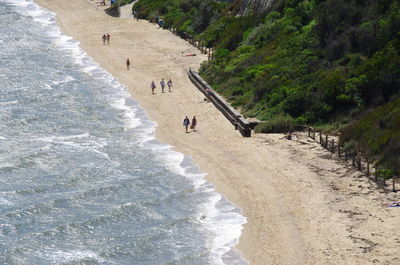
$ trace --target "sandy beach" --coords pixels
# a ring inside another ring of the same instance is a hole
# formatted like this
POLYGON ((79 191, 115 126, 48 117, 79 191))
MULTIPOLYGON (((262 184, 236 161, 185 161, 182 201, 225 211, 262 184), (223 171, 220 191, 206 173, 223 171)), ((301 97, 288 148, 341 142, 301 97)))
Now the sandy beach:
POLYGON ((171 33, 143 20, 137 21, 130 18, 116 18, 106 15, 103 11, 104 7, 97 6, 96 1, 82 0, 34 0, 41 6, 57 14, 57 22, 65 34, 79 41, 81 46, 95 61, 127 87, 133 98, 139 101, 151 120, 157 122, 156 139, 172 146, 174 150, 190 155, 203 171, 208 173, 207 179, 215 185, 217 191, 242 209, 247 221, 237 248, 252 265, 311 264, 400 264, 400 208, 388 208, 386 204, 400 199, 400 194, 384 192, 360 173, 325 150, 312 140, 300 134, 291 141, 281 139, 283 135, 265 135, 257 134, 250 138, 243 138, 213 105, 203 101, 204 97, 187 77, 188 67, 197 69, 206 58, 186 42, 171 33), (190 118, 196 115, 198 123, 197 132, 185 133, 182 121, 186 115, 190 118), (172 78, 174 85, 172 92, 161 93, 159 80, 172 78), (107 32, 111 34, 111 43, 104 46, 100 37, 107 32), (157 85, 156 94, 152 96, 149 84, 153 79, 157 85), (182 50, 186 53, 197 53, 197 57, 182 57, 182 50), (128 57, 131 63, 129 72, 125 63, 128 57))

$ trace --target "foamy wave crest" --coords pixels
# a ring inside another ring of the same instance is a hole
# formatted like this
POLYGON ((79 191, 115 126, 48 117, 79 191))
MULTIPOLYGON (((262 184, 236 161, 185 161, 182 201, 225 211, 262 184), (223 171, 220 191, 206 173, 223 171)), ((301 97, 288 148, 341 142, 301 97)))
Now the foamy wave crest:
POLYGON ((125 98, 115 99, 114 101, 111 105, 116 108, 124 111, 124 118, 126 126, 125 128, 128 129, 132 129, 142 125, 140 119, 136 118, 136 114, 133 110, 132 112, 132 108, 126 104, 126 100, 125 98))
MULTIPOLYGON (((110 160, 108 154, 100 151, 103 148, 107 145, 107 141, 98 137, 91 139, 89 133, 85 133, 77 135, 55 136, 44 137, 35 139, 35 140, 44 142, 49 143, 53 143, 71 146, 76 149, 86 150, 95 153, 99 154, 103 156, 108 160, 110 160), (82 139, 87 138, 86 142, 76 142, 72 140, 78 139, 82 139)), ((43 147, 44 149, 49 147, 43 147)))
MULTIPOLYGON (((103 82, 107 83, 115 92, 114 99, 110 104, 115 108, 124 111, 124 121, 126 125, 126 129, 132 129, 141 126, 140 130, 141 130, 143 137, 141 137, 140 141, 145 142, 154 139, 154 129, 155 123, 147 121, 147 117, 137 102, 134 105, 126 103, 131 96, 127 91, 127 88, 121 84, 111 75, 103 69, 84 51, 79 46, 79 42, 68 36, 62 34, 55 21, 55 14, 40 7, 31 0, 0 0, 11 4, 15 6, 17 11, 26 16, 32 17, 34 21, 41 23, 44 27, 49 37, 53 37, 55 46, 62 51, 68 53, 80 67, 82 71, 94 78, 99 79, 103 82)), ((46 88, 51 89, 51 85, 46 88)))
POLYGON ((20 101, 15 100, 15 101, 4 102, 0 102, 0 105, 4 106, 9 105, 13 105, 18 103, 20 101))
POLYGON ((232 251, 234 247, 239 241, 239 240, 243 226, 246 222, 246 218, 240 214, 237 208, 224 198, 215 192, 214 188, 212 186, 212 191, 213 195, 210 200, 210 204, 204 205, 205 209, 205 214, 200 218, 209 231, 211 231, 215 236, 213 240, 209 242, 210 246, 209 246, 212 251, 213 256, 217 264, 227 264, 231 265, 233 261, 238 264, 248 264, 244 260, 239 257, 239 254, 232 251))
POLYGON ((46 142, 52 142, 65 140, 76 139, 86 138, 89 137, 89 133, 85 133, 77 135, 59 136, 54 136, 48 137, 38 138, 38 140, 46 142))
POLYGON ((208 246, 212 253, 214 264, 223 265, 244 265, 249 263, 243 259, 238 252, 233 250, 235 246, 239 241, 243 225, 247 222, 245 217, 240 213, 240 209, 235 206, 217 193, 214 186, 205 180, 206 174, 200 171, 199 167, 193 162, 191 157, 175 151, 171 150, 171 146, 160 143, 154 139, 146 143, 146 146, 157 153, 157 158, 173 172, 182 175, 191 180, 198 192, 208 194, 209 201, 201 206, 202 211, 198 214, 197 219, 201 220, 201 224, 208 235, 211 232, 214 236, 212 240, 208 242, 208 246))
POLYGON ((54 13, 45 10, 34 3, 33 0, 0 0, 0 2, 5 2, 14 6, 16 11, 23 15, 32 17, 35 21, 40 22, 43 24, 54 24, 55 22, 55 17, 54 13))
MULTIPOLYGON (((91 57, 79 47, 79 42, 62 34, 55 23, 55 15, 34 4, 32 0, 0 0, 15 5, 18 11, 25 15, 31 16, 36 21, 43 24, 49 36, 53 38, 56 48, 72 56, 81 70, 90 76, 103 82, 109 86, 112 92, 110 103, 112 107, 121 111, 126 130, 131 130, 137 132, 137 141, 157 154, 157 158, 173 172, 184 176, 191 180, 198 192, 208 195, 209 200, 200 206, 201 211, 198 215, 198 219, 206 235, 212 232, 213 236, 208 243, 213 255, 214 264, 247 264, 237 253, 232 251, 239 239, 243 226, 246 222, 246 218, 240 214, 239 209, 217 193, 214 187, 204 179, 205 175, 192 161, 191 157, 171 150, 171 146, 160 143, 153 138, 156 124, 148 119, 146 114, 137 101, 133 100, 125 87, 93 61, 91 57)), ((85 258, 94 259, 101 262, 96 253, 89 251, 72 250, 68 252, 48 249, 46 256, 53 259, 57 263, 69 262, 85 258)), ((77 148, 88 148, 69 140, 69 137, 90 137, 85 134, 83 135, 68 136, 62 138, 40 139, 45 142, 57 142, 69 145, 73 145, 77 148)), ((93 151, 98 151, 95 146, 93 151)))
POLYGON ((51 262, 53 262, 57 264, 71 262, 77 262, 85 260, 91 260, 96 261, 101 263, 105 261, 105 260, 101 258, 98 254, 93 251, 89 250, 74 250, 66 251, 50 249, 46 249, 37 253, 37 256, 44 258, 51 262))

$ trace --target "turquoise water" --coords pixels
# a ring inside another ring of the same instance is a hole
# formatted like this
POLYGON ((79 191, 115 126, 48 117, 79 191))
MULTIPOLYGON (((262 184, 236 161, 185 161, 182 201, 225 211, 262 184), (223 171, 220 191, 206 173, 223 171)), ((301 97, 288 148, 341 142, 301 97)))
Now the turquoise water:
POLYGON ((236 244, 245 220, 238 209, 215 192, 214 187, 203 179, 204 175, 186 155, 171 151, 170 147, 155 140, 154 133, 155 124, 148 120, 144 111, 139 105, 114 78, 100 68, 80 49, 76 41, 61 34, 55 23, 54 14, 41 9, 30 0, 0 0, 0 235, 0 264, 192 264, 248 264, 231 248, 236 244))

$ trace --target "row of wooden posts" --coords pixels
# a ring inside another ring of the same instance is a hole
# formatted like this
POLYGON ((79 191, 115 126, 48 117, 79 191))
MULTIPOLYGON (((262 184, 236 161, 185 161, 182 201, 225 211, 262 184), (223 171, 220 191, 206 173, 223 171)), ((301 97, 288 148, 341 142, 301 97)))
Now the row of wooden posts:
MULTIPOLYGON (((338 140, 336 143, 334 137, 327 134, 324 135, 322 131, 314 129, 315 128, 308 127, 308 137, 309 137, 319 142, 321 146, 325 148, 334 154, 337 154, 339 158, 343 159, 347 162, 351 162, 352 166, 356 167, 360 171, 366 174, 367 177, 373 175, 376 182, 378 181, 377 168, 368 160, 362 158, 361 154, 357 154, 353 152, 348 152, 344 150, 338 140), (375 170, 372 173, 372 167, 375 170), (317 139, 317 134, 319 135, 317 139)), ((396 193, 396 181, 397 177, 392 177, 392 191, 396 193)), ((384 178, 384 185, 386 185, 386 181, 384 178)))
MULTIPOLYGON (((319 135, 319 142, 323 147, 327 149, 331 152, 338 155, 338 157, 344 159, 346 162, 351 161, 352 166, 356 167, 360 171, 366 174, 366 176, 371 176, 371 165, 373 165, 369 160, 363 159, 361 155, 353 152, 342 151, 342 147, 339 142, 335 143, 335 138, 329 138, 329 136, 326 132, 324 136, 322 131, 318 131, 314 128, 308 127, 308 136, 315 140, 316 140, 316 133, 320 134, 319 135)), ((187 40, 190 44, 197 48, 204 54, 208 54, 208 60, 214 59, 215 55, 214 49, 206 47, 192 37, 188 34, 184 32, 184 35, 180 35, 183 39, 187 40)), ((397 177, 393 177, 392 182, 392 191, 396 193, 396 181, 397 177)), ((376 182, 378 181, 377 171, 376 167, 372 166, 374 170, 373 174, 376 182)), ((177 35, 179 35, 176 29, 171 28, 170 31, 177 35)), ((386 181, 384 178, 384 183, 386 186, 386 181)))

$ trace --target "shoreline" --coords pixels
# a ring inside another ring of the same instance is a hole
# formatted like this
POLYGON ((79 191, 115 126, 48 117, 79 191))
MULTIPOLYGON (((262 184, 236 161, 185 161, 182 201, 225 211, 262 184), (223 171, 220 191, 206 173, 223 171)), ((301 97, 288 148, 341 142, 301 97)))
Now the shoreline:
POLYGON ((399 198, 392 194, 382 194, 369 183, 360 179, 358 173, 334 159, 320 156, 329 156, 327 152, 301 135, 296 141, 282 141, 279 135, 256 135, 248 139, 242 137, 213 105, 204 103, 202 95, 187 77, 186 72, 189 67, 196 69, 206 56, 182 57, 181 50, 196 51, 186 41, 143 20, 137 22, 132 19, 109 18, 95 2, 83 0, 34 0, 41 6, 57 14, 57 22, 63 33, 81 42, 79 46, 102 67, 124 85, 146 112, 150 120, 157 122, 156 139, 172 146, 174 150, 191 156, 203 171, 208 173, 206 179, 214 185, 219 193, 242 209, 247 219, 238 247, 247 261, 254 264, 370 264, 375 257, 384 264, 395 260, 400 243, 396 238, 400 238, 400 233, 391 230, 396 224, 400 214, 382 207, 382 203, 399 198), (172 93, 159 93, 159 83, 156 95, 151 95, 149 85, 152 80, 158 81, 162 78, 172 78, 174 85, 172 93), (185 133, 181 123, 185 115, 198 117, 198 132, 185 133), (101 44, 101 33, 111 33, 111 45, 101 44), (131 69, 127 72, 125 63, 126 57, 131 59, 131 69), (364 196, 355 196, 351 193, 360 193, 364 196), (379 221, 381 217, 388 221, 383 223, 379 221), (337 184, 334 179, 341 179, 337 184), (370 236, 372 232, 379 234, 370 236))

